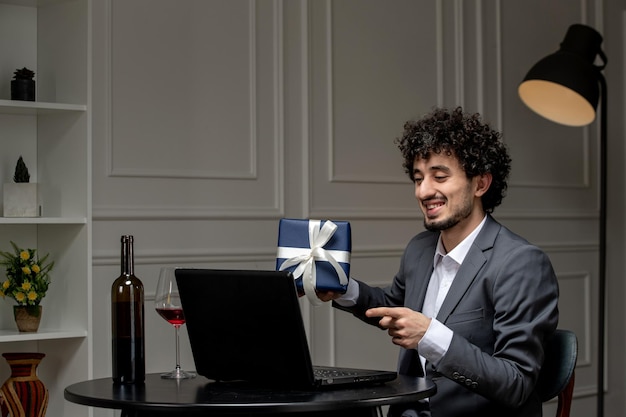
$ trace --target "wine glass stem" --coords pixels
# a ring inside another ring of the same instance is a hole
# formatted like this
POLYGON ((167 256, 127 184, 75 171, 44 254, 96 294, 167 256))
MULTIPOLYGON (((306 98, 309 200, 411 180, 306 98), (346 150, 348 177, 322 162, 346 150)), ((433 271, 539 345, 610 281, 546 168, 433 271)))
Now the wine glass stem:
POLYGON ((179 370, 180 368, 180 357, 179 338, 179 330, 180 326, 179 325, 175 325, 176 339, 176 369, 179 370))

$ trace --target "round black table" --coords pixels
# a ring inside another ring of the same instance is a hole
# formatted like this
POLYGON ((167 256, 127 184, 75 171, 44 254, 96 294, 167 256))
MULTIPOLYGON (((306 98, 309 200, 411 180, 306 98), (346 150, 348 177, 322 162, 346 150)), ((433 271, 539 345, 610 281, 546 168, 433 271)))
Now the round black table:
POLYGON ((68 386, 64 392, 65 399, 74 403, 95 407, 122 410, 122 416, 183 415, 261 415, 291 413, 304 413, 308 416, 317 414, 327 416, 335 414, 345 416, 374 416, 380 406, 415 402, 435 394, 435 385, 426 379, 399 375, 396 380, 384 384, 358 387, 310 390, 274 389, 255 386, 241 382, 218 383, 200 376, 194 379, 180 380, 172 380, 162 379, 159 374, 148 374, 144 385, 115 385, 110 377, 81 382, 68 386))

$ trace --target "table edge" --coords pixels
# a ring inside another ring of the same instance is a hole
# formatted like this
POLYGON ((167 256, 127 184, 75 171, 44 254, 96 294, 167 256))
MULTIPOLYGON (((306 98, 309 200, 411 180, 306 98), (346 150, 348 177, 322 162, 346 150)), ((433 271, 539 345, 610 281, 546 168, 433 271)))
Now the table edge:
POLYGON ((71 384, 64 389, 64 400, 77 404, 92 407, 108 409, 146 411, 165 411, 170 410, 180 412, 195 412, 204 411, 225 412, 232 414, 251 412, 268 413, 275 412, 279 413, 341 410, 363 408, 372 408, 380 406, 414 402, 431 396, 436 393, 436 386, 430 379, 418 378, 424 381, 426 388, 422 391, 408 393, 391 397, 387 395, 380 398, 371 398, 348 402, 326 401, 315 401, 314 405, 309 402, 291 402, 243 403, 239 404, 225 403, 174 403, 162 402, 158 403, 152 402, 147 403, 129 402, 123 405, 119 400, 113 399, 88 397, 71 392, 70 388, 81 383, 71 384))

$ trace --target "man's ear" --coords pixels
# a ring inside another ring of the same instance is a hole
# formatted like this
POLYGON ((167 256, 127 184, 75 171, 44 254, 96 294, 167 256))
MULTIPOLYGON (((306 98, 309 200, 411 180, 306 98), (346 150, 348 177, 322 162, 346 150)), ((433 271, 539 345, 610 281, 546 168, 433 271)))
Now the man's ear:
POLYGON ((484 173, 486 174, 479 175, 475 177, 475 197, 481 197, 486 193, 490 186, 492 182, 492 173, 484 173))

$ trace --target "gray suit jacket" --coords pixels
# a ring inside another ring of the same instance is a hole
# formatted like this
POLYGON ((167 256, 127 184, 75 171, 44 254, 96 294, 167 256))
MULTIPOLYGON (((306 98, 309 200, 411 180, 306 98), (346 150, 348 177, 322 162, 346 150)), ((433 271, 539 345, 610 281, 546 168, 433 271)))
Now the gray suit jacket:
MULTIPOLYGON (((545 253, 489 217, 460 268, 436 318, 454 331, 454 335, 448 351, 442 360, 435 364, 427 362, 426 373, 437 384, 437 393, 429 400, 432 417, 480 416, 537 417, 542 415, 541 402, 534 389, 544 356, 543 342, 555 329, 558 322, 558 283, 549 259, 545 253)), ((399 270, 391 285, 385 288, 373 288, 359 281, 360 293, 356 306, 349 308, 334 306, 351 312, 362 320, 376 325, 378 321, 364 317, 364 311, 373 306, 405 306, 417 311, 421 310, 429 280, 433 270, 433 258, 439 233, 425 232, 414 237, 406 247, 399 270)), ((422 375, 416 351, 401 349, 397 368, 400 373, 422 375)))

